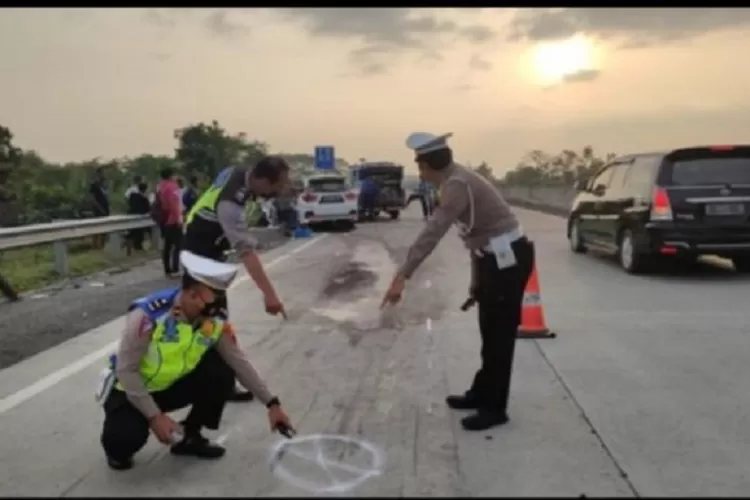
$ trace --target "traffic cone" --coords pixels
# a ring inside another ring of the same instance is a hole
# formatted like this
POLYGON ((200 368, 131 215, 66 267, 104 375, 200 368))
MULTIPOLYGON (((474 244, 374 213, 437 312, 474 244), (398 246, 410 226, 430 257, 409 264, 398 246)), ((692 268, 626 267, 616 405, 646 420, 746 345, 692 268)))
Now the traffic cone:
POLYGON ((517 334, 518 338, 540 339, 541 338, 555 338, 556 334, 548 329, 545 322, 538 276, 535 263, 525 289, 522 310, 522 319, 517 334))

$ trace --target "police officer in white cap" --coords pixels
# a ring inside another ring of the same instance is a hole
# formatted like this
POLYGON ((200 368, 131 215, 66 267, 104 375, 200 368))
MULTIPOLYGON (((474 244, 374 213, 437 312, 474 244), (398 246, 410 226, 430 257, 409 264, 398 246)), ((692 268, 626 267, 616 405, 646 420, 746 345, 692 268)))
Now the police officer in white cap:
POLYGON ((482 430, 508 422, 507 405, 516 335, 521 319, 521 310, 525 286, 533 268, 534 252, 532 244, 525 236, 511 208, 492 184, 479 174, 455 163, 447 140, 452 134, 435 135, 427 133, 413 133, 406 141, 408 147, 414 150, 421 179, 439 187, 440 203, 420 234, 409 249, 406 260, 397 273, 383 299, 383 304, 399 302, 407 280, 432 251, 453 224, 458 226, 460 236, 470 252, 472 261, 470 295, 478 304, 479 327, 482 339, 481 366, 468 390, 463 394, 449 396, 446 401, 449 407, 459 410, 478 410, 475 414, 462 418, 462 426, 467 430, 482 430))
POLYGON ((215 300, 216 294, 227 290, 237 273, 237 266, 215 261, 183 251, 180 256, 185 271, 181 287, 167 289, 136 300, 130 306, 124 330, 116 356, 109 358, 117 381, 103 400, 105 415, 101 440, 109 466, 117 471, 133 467, 133 455, 144 446, 151 432, 176 455, 188 455, 206 459, 215 459, 224 455, 225 449, 202 436, 202 428, 218 429, 224 407, 233 389, 235 376, 267 406, 271 430, 289 430, 292 426, 277 397, 272 395, 243 352, 238 348, 232 326, 221 316, 206 316, 206 306, 215 300), (188 406, 192 409, 180 425, 167 414, 188 406))

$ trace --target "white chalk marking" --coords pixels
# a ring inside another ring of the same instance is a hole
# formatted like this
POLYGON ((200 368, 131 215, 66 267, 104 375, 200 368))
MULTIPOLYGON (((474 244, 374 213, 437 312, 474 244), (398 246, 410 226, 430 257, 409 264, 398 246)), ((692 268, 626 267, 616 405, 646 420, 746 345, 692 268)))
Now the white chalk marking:
POLYGON ((369 442, 344 435, 334 435, 316 434, 279 441, 272 448, 269 460, 272 472, 278 477, 288 483, 306 491, 317 494, 343 493, 353 490, 371 478, 382 474, 385 460, 381 450, 369 442), (344 444, 348 446, 353 445, 364 451, 368 452, 370 456, 370 462, 367 468, 356 467, 327 458, 323 452, 323 442, 344 444), (328 484, 310 480, 295 474, 288 470, 281 459, 286 454, 292 455, 302 460, 317 464, 326 473, 328 484), (307 453, 294 449, 294 445, 300 445, 306 443, 314 443, 314 453, 307 453), (332 468, 345 472, 351 476, 348 481, 343 481, 333 473, 332 468))
MULTIPOLYGON (((32 398, 71 376, 81 371, 114 351, 119 343, 119 339, 58 370, 51 373, 22 389, 1 399, 0 400, 0 415, 32 398)), ((292 256, 308 248, 314 244, 326 238, 329 234, 323 234, 290 251, 275 258, 265 265, 265 269, 270 269, 283 262, 292 256)), ((246 274, 234 280, 230 289, 249 278, 246 274)), ((115 320, 124 319, 124 315, 115 320)))

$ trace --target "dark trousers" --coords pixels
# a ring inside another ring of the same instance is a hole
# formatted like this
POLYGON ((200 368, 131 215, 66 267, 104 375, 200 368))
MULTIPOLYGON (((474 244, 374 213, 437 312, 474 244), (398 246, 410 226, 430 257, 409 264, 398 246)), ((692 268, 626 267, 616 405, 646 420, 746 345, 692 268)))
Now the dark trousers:
MULTIPOLYGON (((215 297, 216 297, 214 302, 206 306, 206 315, 220 318, 226 321, 229 319, 228 308, 228 298, 225 291, 215 291, 215 297)), ((235 376, 232 372, 232 384, 234 387, 235 381, 235 376)))
MULTIPOLYGON (((214 430, 218 429, 225 404, 229 397, 234 383, 234 373, 215 349, 211 349, 204 356, 196 368, 169 388, 152 394, 157 405, 165 413, 191 406, 191 410, 184 422, 184 429, 198 432, 203 427, 214 430)), ((150 431, 149 423, 142 413, 131 404, 123 391, 113 389, 104 405, 105 417, 101 439, 101 443, 107 456, 117 460, 124 460, 130 458, 146 444, 150 431)))
POLYGON ((143 250, 143 246, 145 239, 145 235, 146 229, 132 229, 128 234, 128 239, 130 240, 133 249, 138 251, 143 250))
POLYGON ((420 202, 423 216, 426 219, 432 212, 432 208, 428 202, 425 196, 420 194, 413 194, 409 196, 406 204, 407 208, 416 198, 420 202))
POLYGON ((467 395, 478 400, 482 409, 502 413, 506 413, 508 400, 516 336, 520 324, 524 291, 534 264, 534 248, 532 243, 524 237, 511 244, 518 264, 510 268, 499 270, 495 256, 491 254, 472 259, 472 265, 478 266, 477 273, 478 280, 476 294, 478 306, 478 321, 482 341, 481 348, 481 367, 476 374, 471 387, 467 395))
POLYGON ((165 274, 170 274, 179 272, 179 254, 181 249, 182 237, 182 227, 178 224, 173 225, 166 225, 161 228, 162 237, 163 239, 162 258, 163 266, 165 274))

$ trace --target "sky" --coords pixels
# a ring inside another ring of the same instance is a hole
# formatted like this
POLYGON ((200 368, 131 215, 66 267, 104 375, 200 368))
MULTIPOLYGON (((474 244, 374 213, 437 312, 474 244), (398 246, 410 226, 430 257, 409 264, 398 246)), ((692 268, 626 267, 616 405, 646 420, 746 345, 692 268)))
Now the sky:
POLYGON ((173 130, 195 122, 216 120, 231 133, 244 132, 251 138, 266 141, 274 152, 312 153, 315 145, 335 145, 337 156, 353 162, 359 158, 400 162, 413 169, 413 156, 404 143, 410 132, 454 133, 451 143, 458 162, 476 164, 485 160, 498 174, 514 167, 529 150, 539 149, 551 153, 592 145, 597 153, 624 153, 691 145, 747 142, 750 131, 750 65, 745 63, 750 40, 750 9, 499 8, 435 9, 280 9, 111 9, 3 9, 0 19, 0 123, 11 128, 17 145, 57 162, 151 154, 172 154, 176 145, 173 130))

